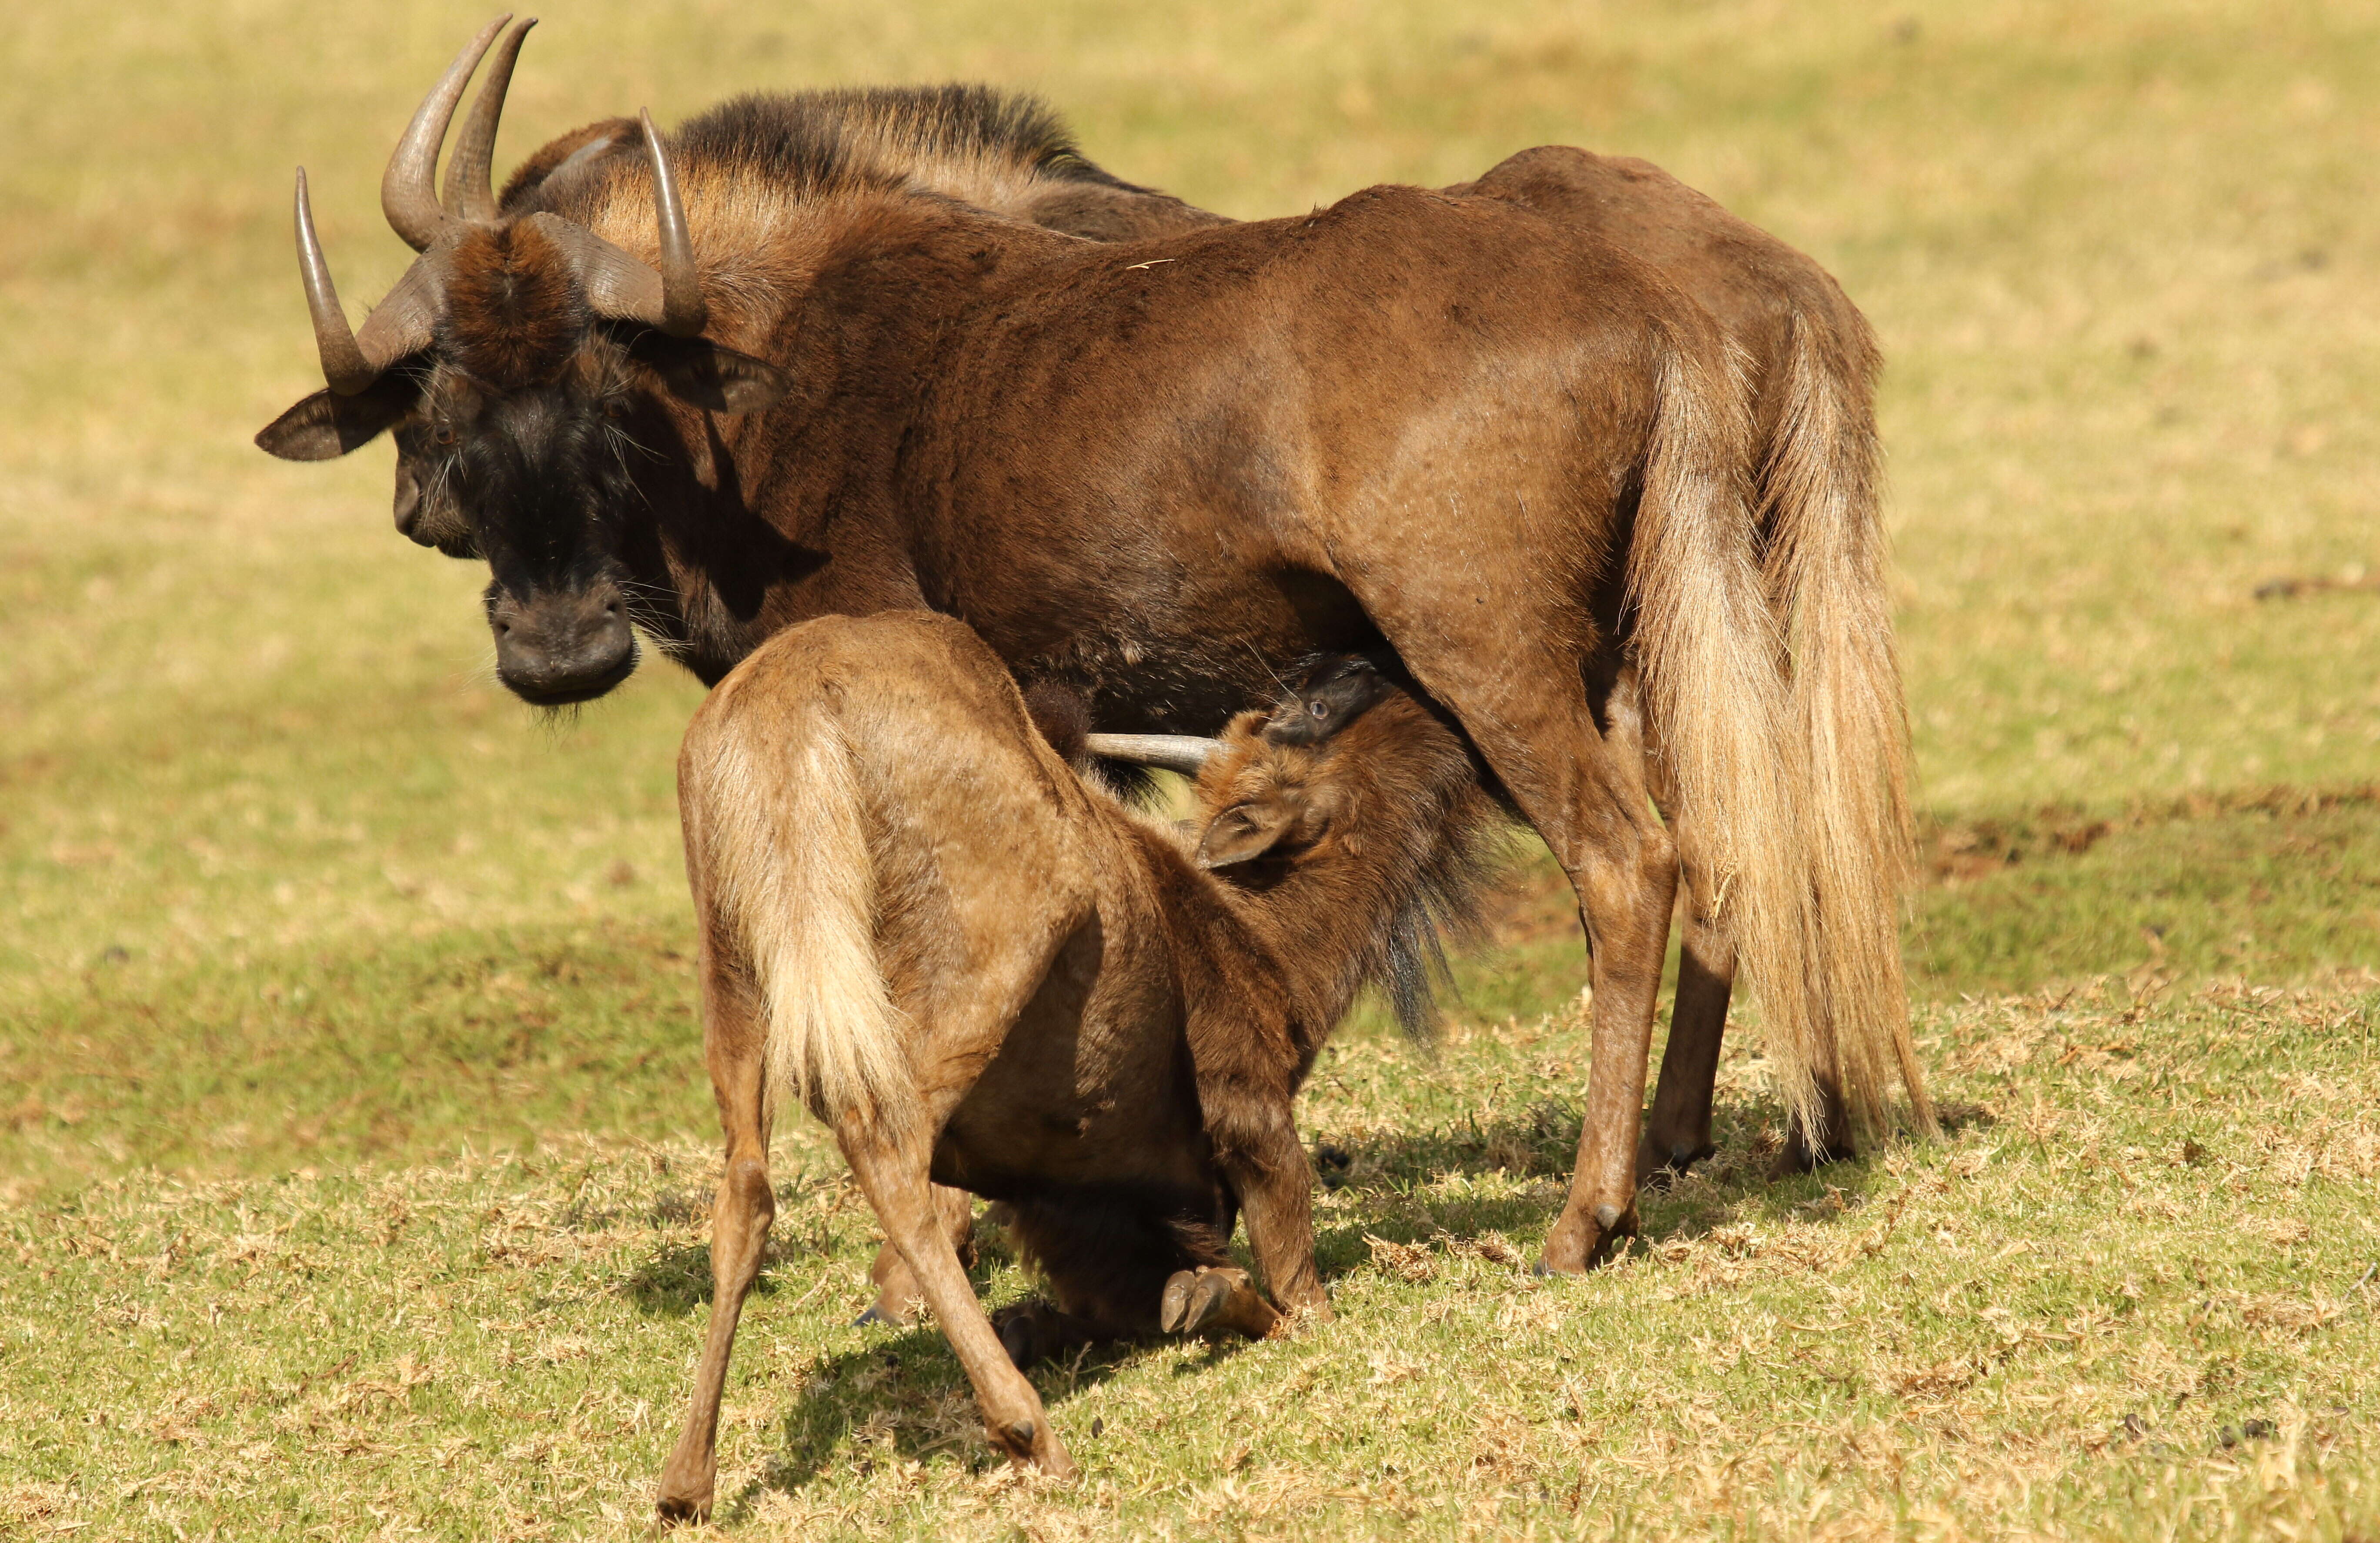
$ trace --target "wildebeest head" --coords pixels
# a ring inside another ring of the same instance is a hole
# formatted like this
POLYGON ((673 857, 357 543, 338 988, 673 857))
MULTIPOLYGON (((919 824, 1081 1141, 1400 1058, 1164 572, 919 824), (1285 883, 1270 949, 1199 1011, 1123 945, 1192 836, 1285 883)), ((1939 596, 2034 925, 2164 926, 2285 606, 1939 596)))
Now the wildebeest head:
POLYGON ((359 330, 348 327, 314 230, 303 169, 297 174, 296 223, 301 270, 328 388, 300 401, 256 436, 261 448, 288 460, 332 459, 393 429, 401 442, 396 521, 410 537, 453 554, 483 556, 492 571, 486 601, 501 679, 526 700, 550 706, 598 697, 629 674, 638 661, 619 530, 637 492, 631 480, 635 420, 664 395, 713 412, 754 411, 781 396, 788 382, 774 367, 700 337, 709 316, 674 172, 649 114, 642 125, 659 227, 658 267, 577 225, 546 212, 500 218, 491 179, 493 140, 514 61, 532 18, 504 31, 508 15, 491 24, 458 55, 415 115, 382 178, 382 207, 393 227, 421 255, 359 330), (462 93, 501 31, 504 37, 448 169, 443 201, 433 187, 436 161, 462 93))

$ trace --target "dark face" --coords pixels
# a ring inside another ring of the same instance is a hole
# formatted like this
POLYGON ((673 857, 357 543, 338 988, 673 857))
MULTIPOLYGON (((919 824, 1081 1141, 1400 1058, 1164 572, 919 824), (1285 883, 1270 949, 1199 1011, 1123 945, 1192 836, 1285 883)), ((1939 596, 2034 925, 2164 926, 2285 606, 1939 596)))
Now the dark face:
POLYGON ((643 334, 627 343, 598 330, 533 383, 501 389, 448 362, 429 362, 350 398, 318 392, 259 436, 266 449, 292 459, 341 455, 388 429, 397 439, 395 520, 407 536, 455 556, 482 558, 492 570, 485 601, 501 680, 524 701, 558 707, 599 697, 628 677, 639 660, 633 622, 660 623, 659 614, 638 614, 637 587, 621 555, 650 510, 635 472, 657 466, 674 433, 662 397, 716 411, 749 411, 776 399, 786 383, 771 366, 710 344, 643 334))
POLYGON ((400 485, 410 476, 423 508, 491 565, 485 608, 495 642, 498 677, 526 701, 552 707, 601 696, 633 672, 638 658, 620 552, 625 527, 638 499, 630 468, 643 454, 630 423, 642 403, 625 359, 605 345, 584 347, 554 381, 498 393, 454 370, 435 371, 423 396, 418 422, 400 443, 400 485))
POLYGON ((1266 740, 1285 745, 1315 745, 1329 739, 1388 694, 1389 685, 1366 659, 1354 655, 1326 655, 1311 666, 1299 687, 1274 709, 1262 730, 1266 740))

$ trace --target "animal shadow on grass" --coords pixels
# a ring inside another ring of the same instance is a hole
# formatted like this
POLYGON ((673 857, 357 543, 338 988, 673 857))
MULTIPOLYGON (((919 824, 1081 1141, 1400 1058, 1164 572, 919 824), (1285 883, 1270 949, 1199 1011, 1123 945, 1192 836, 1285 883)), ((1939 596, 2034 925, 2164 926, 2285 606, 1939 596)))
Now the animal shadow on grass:
MULTIPOLYGON (((963 1367, 938 1327, 929 1321, 868 1346, 820 1356, 804 1378, 799 1396, 782 1419, 783 1448, 768 1460, 762 1475, 723 1501, 719 1519, 727 1525, 748 1517, 763 1490, 795 1495, 823 1475, 845 1471, 864 1476, 885 1464, 954 1459, 969 1473, 1002 1466, 1009 1461, 984 1439, 981 1415, 963 1367)), ((1037 1366, 1027 1375, 1053 1415, 1079 1392, 1109 1379, 1130 1363, 1150 1355, 1192 1356, 1184 1370, 1194 1372, 1233 1352, 1233 1344, 1187 1345, 1173 1341, 1088 1347, 1063 1360, 1037 1366)), ((1079 1451, 1088 1433, 1068 1428, 1064 1437, 1079 1451)))
MULTIPOLYGON (((1510 1119, 1482 1123, 1475 1118, 1421 1133, 1384 1132, 1317 1143, 1314 1163, 1321 1185, 1359 1201, 1353 1217, 1344 1209, 1324 1212, 1318 1233, 1318 1265, 1328 1279, 1370 1264, 1369 1234, 1395 1244, 1417 1244, 1441 1236, 1464 1241, 1492 1231, 1528 1245, 1539 1239, 1561 1209, 1581 1132, 1581 1115, 1567 1100, 1550 1099, 1510 1119), (1499 1173, 1524 1185, 1502 1194, 1431 1192, 1449 1176, 1476 1180, 1499 1173)), ((1714 1122, 1715 1153, 1683 1176, 1656 1174, 1639 1194, 1640 1235, 1645 1242, 1694 1238, 1745 1221, 1802 1221, 1854 1211, 1864 1202, 1876 1176, 1872 1164, 1859 1160, 1828 1164, 1805 1174, 1775 1172, 1785 1112, 1776 1100, 1757 1098, 1720 1109, 1714 1122)), ((1973 1106, 1947 1106, 1941 1111, 1946 1136, 1991 1123, 1990 1112, 1973 1106)))
MULTIPOLYGON (((763 1490, 796 1493, 823 1473, 845 1469, 864 1474, 885 1463, 955 1456, 972 1472, 1007 1462, 984 1440, 973 1388, 940 1328, 929 1320, 854 1348, 817 1355, 803 1377, 800 1394, 783 1416, 783 1448, 769 1460, 761 1476, 722 1500, 718 1518, 724 1525, 747 1519, 763 1490)), ((1090 1348, 1029 1373, 1046 1405, 1053 1410, 1139 1357, 1153 1354, 1177 1357, 1176 1375, 1194 1375, 1239 1349, 1239 1341, 1205 1344, 1156 1341, 1090 1348)), ((666 1243, 656 1248, 620 1282, 620 1291, 648 1315, 696 1318, 713 1297, 709 1244, 666 1243)), ((851 1239, 822 1229, 812 1236, 772 1234, 766 1261, 752 1291, 759 1316, 769 1313, 761 1299, 809 1301, 823 1271, 849 1270, 851 1260, 837 1254, 851 1239)), ((1002 1227, 979 1215, 971 1280, 988 1308, 1005 1294, 1001 1277, 1016 1260, 1002 1227)), ((810 1310, 828 1313, 840 1339, 851 1296, 832 1294, 810 1310)), ((666 1195, 655 1207, 656 1221, 679 1224, 686 1209, 666 1195)), ((758 1338, 747 1338, 738 1357, 766 1355, 758 1338)), ((795 1369, 774 1364, 773 1374, 795 1369)))
MULTIPOLYGON (((663 1244, 618 1283, 620 1292, 648 1316, 683 1318, 708 1307, 714 1294, 708 1237, 701 1242, 663 1244)), ((779 1185, 778 1200, 782 1212, 770 1234, 762 1270, 752 1289, 754 1296, 775 1295, 783 1282, 795 1282, 807 1290, 819 1270, 827 1268, 841 1240, 836 1230, 821 1221, 802 1231, 795 1219, 807 1180, 779 1185)), ((658 1227, 671 1230, 699 1224, 707 1233, 712 1197, 708 1189, 665 1188, 655 1195, 642 1219, 658 1227)), ((602 1212, 588 1219, 598 1224, 614 1220, 617 1213, 602 1212)))

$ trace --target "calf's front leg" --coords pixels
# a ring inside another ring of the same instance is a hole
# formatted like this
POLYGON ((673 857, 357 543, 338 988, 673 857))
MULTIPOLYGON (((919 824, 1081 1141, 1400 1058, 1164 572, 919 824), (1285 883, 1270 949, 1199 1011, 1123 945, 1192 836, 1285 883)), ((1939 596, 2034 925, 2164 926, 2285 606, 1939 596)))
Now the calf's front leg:
POLYGON ((1208 1087, 1201 1089, 1209 1130, 1217 1144, 1217 1160, 1239 1198, 1257 1266, 1274 1300, 1286 1310, 1327 1321, 1332 1315, 1315 1264, 1311 1212, 1313 1174, 1287 1103, 1252 1092, 1208 1087))

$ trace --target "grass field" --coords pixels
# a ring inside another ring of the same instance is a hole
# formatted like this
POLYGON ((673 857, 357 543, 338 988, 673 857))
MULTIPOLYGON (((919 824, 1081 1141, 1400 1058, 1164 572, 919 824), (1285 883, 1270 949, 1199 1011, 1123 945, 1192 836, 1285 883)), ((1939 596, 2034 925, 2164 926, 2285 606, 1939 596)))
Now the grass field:
MULTIPOLYGON (((1585 1074, 1575 928, 1543 864, 1522 864, 1492 951, 1462 964, 1464 1002, 1434 1056, 1359 1022, 1325 1059, 1305 1118, 1353 1160, 1321 1213, 1338 1323, 1231 1354, 1147 1348, 1041 1378, 1085 1480, 1047 1488, 990 1464, 955 1363, 933 1330, 854 1330, 873 1222, 810 1131, 783 1142, 779 1245, 747 1323, 723 1441, 723 1533, 948 1536, 2380 1536, 2380 541, 2372 515, 2380 365, 2380 11, 2319 4, 1507 5, 1347 4, 640 6, 601 0, 545 18, 517 79, 503 157, 587 118, 648 103, 666 120, 741 89, 963 76, 1046 91, 1106 165, 1237 215, 1289 213, 1378 179, 1449 182, 1548 140, 1649 156, 1826 261, 1878 323, 1926 873, 1907 933, 1925 1048, 1960 1122, 1947 1139, 1781 1185, 1761 1177, 1777 1123, 1751 1033, 1731 1047, 1710 1171, 1646 1203, 1645 1242, 1592 1281, 1544 1284, 1514 1270, 1551 1218, 1585 1074)), ((372 16, 280 1, 100 9, 34 0, 1 16, 0 336, 0 1537, 613 1536, 638 1530, 696 1349, 712 1116, 699 1069, 670 763, 697 687, 658 667, 571 721, 533 720, 489 680, 477 569, 412 547, 389 529, 387 450, 314 468, 270 462, 247 436, 316 382, 288 241, 288 170, 303 159, 344 292, 377 296, 408 256, 377 214, 378 166, 420 91, 481 12, 444 3, 372 16)), ((1026 1289, 995 1257, 987 1291, 1026 1289)))

